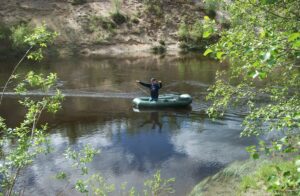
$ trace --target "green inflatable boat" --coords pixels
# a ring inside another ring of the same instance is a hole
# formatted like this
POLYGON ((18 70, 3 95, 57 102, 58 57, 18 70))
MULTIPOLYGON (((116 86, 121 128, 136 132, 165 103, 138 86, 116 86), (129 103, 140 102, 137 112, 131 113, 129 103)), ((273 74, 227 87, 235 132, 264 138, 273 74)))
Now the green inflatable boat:
POLYGON ((149 108, 160 108, 165 107, 169 108, 178 107, 185 107, 189 106, 192 102, 192 97, 188 94, 183 94, 179 95, 173 94, 168 94, 164 95, 160 95, 157 101, 151 101, 151 98, 149 97, 140 97, 133 99, 133 106, 138 108, 142 107, 149 108))

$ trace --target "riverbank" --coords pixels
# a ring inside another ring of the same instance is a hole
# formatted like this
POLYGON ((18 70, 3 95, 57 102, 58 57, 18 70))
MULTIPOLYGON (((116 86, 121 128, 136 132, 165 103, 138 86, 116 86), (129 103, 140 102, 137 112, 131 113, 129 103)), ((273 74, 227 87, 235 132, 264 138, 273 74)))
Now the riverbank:
POLYGON ((270 163, 270 161, 264 160, 256 160, 258 161, 250 160, 244 161, 238 161, 231 164, 216 174, 208 177, 196 185, 192 191, 189 196, 199 196, 203 195, 208 196, 222 195, 226 196, 237 195, 249 196, 254 195, 266 195, 264 196, 271 195, 263 190, 259 190, 251 189, 246 192, 242 192, 241 187, 241 182, 244 177, 255 173, 261 166, 265 164, 270 163))
MULTIPOLYGON (((166 46, 168 54, 172 55, 179 53, 179 39, 177 35, 178 28, 181 22, 188 24, 192 24, 197 20, 203 18, 204 14, 203 5, 198 4, 193 1, 184 1, 180 0, 172 1, 156 1, 150 2, 139 0, 118 1, 108 0, 96 1, 92 0, 82 1, 74 4, 75 1, 71 1, 51 0, 47 1, 37 0, 10 0, 0 6, 0 34, 2 29, 8 29, 22 23, 33 27, 45 23, 50 29, 59 33, 58 37, 54 44, 54 48, 59 56, 68 56, 73 54, 85 56, 106 56, 110 55, 114 56, 121 55, 133 56, 140 55, 150 55, 153 47, 157 46, 162 41, 166 46)), ((7 42, 0 45, 7 45, 7 42)))

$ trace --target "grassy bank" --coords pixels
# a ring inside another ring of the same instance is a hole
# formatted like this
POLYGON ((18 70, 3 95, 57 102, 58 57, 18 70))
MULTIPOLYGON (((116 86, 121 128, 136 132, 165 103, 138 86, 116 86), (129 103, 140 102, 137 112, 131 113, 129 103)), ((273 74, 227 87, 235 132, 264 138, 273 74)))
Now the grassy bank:
POLYGON ((272 159, 249 160, 241 162, 234 162, 220 172, 213 176, 205 179, 195 186, 189 196, 199 196, 203 195, 207 196, 220 195, 226 195, 230 196, 235 195, 241 195, 245 196, 256 195, 298 195, 297 191, 299 187, 299 183, 293 184, 285 180, 286 176, 290 174, 290 179, 295 178, 300 175, 295 164, 295 159, 289 159, 278 158, 272 159), (292 187, 290 189, 286 187, 292 187))

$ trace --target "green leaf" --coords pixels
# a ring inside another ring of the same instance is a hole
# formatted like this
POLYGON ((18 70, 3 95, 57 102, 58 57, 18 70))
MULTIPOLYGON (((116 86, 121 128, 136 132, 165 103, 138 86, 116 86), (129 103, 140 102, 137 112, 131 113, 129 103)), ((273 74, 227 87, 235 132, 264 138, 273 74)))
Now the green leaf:
POLYGON ((265 79, 267 77, 267 73, 265 72, 259 72, 259 78, 261 79, 265 79))
POLYGON ((253 153, 252 156, 252 158, 256 160, 257 159, 259 158, 259 154, 257 153, 253 153))
POLYGON ((300 38, 300 32, 296 32, 298 33, 293 33, 288 37, 288 41, 291 42, 292 42, 298 38, 300 38))
POLYGON ((211 31, 204 31, 203 36, 203 38, 209 38, 212 33, 211 31))
POLYGON ((210 20, 209 16, 204 16, 204 20, 206 21, 210 21, 210 20))
POLYGON ((221 60, 223 55, 226 53, 222 52, 217 52, 216 56, 217 58, 217 59, 221 60))
POLYGON ((296 49, 300 48, 300 40, 297 41, 292 44, 292 48, 296 49))
POLYGON ((204 52, 204 54, 202 55, 206 56, 211 53, 213 52, 213 50, 209 48, 204 52))
POLYGON ((64 172, 60 172, 56 174, 56 178, 60 180, 67 178, 66 177, 66 173, 64 172))

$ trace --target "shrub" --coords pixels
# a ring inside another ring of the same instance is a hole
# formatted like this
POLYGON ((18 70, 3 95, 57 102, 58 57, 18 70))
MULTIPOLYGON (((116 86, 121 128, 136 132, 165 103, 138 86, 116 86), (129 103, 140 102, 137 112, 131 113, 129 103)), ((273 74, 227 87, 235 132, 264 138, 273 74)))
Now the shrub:
POLYGON ((203 25, 201 21, 197 21, 193 24, 190 34, 191 39, 192 39, 196 42, 201 42, 203 38, 203 25))
POLYGON ((71 3, 73 5, 81 5, 87 3, 87 0, 72 0, 71 3))
POLYGON ((124 15, 119 12, 115 12, 111 14, 111 17, 114 22, 118 25, 120 25, 126 22, 127 20, 127 19, 124 15))
POLYGON ((160 16, 163 14, 163 8, 162 10, 163 4, 162 0, 144 0, 143 3, 145 4, 145 8, 147 12, 155 15, 160 16))
POLYGON ((159 43, 160 44, 153 47, 152 48, 152 52, 155 54, 162 54, 166 53, 167 48, 165 42, 166 41, 160 40, 159 43))
POLYGON ((249 189, 261 189, 261 185, 262 183, 265 190, 275 195, 297 195, 298 191, 300 187, 299 177, 299 173, 297 170, 294 159, 288 161, 284 160, 276 161, 276 160, 271 163, 265 164, 260 167, 254 174, 243 177, 240 185, 240 189, 243 193, 249 189))
POLYGON ((111 1, 113 8, 113 13, 120 13, 121 8, 122 4, 122 0, 111 0, 111 1))
POLYGON ((90 16, 88 19, 86 30, 87 30, 92 33, 100 30, 99 27, 104 28, 102 29, 106 30, 110 32, 114 32, 113 31, 116 26, 116 24, 108 18, 106 17, 101 16, 97 16, 93 15, 94 16, 90 16))
POLYGON ((9 37, 12 42, 12 45, 14 49, 18 49, 23 50, 26 46, 27 45, 24 41, 26 36, 30 34, 32 31, 28 25, 26 24, 19 24, 21 25, 14 26, 10 28, 10 33, 11 33, 10 37, 9 37))
POLYGON ((180 43, 179 47, 184 51, 188 51, 201 50, 199 51, 205 50, 207 46, 215 42, 216 38, 217 37, 212 37, 208 39, 204 39, 204 26, 202 22, 198 20, 192 25, 188 25, 184 22, 180 23, 177 34, 179 39, 180 43))
POLYGON ((205 0, 204 9, 205 7, 205 13, 211 18, 215 18, 216 14, 216 11, 219 7, 220 1, 216 0, 205 0))
POLYGON ((187 40, 189 37, 189 32, 188 25, 186 23, 182 22, 181 22, 179 26, 179 28, 177 34, 179 38, 180 41, 187 41, 187 40))
POLYGON ((140 24, 138 23, 140 22, 138 18, 135 17, 131 19, 132 23, 136 24, 140 24))
POLYGON ((126 22, 127 19, 126 16, 124 16, 121 12, 122 0, 111 0, 113 8, 113 10, 111 14, 111 16, 112 20, 116 23, 114 24, 120 25, 126 22))

